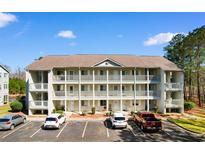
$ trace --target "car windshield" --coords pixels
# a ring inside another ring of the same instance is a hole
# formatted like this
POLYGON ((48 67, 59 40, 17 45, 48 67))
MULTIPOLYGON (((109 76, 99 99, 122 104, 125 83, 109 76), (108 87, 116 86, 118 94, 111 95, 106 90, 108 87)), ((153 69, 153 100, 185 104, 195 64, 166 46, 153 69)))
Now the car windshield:
POLYGON ((0 122, 8 122, 10 120, 8 119, 0 119, 0 122))
POLYGON ((125 120, 125 117, 115 117, 115 121, 116 120, 120 121, 125 120))
POLYGON ((46 118, 46 121, 56 121, 56 118, 46 118))
POLYGON ((145 118, 149 118, 147 117, 151 118, 154 118, 155 117, 154 114, 143 114, 142 117, 145 118))

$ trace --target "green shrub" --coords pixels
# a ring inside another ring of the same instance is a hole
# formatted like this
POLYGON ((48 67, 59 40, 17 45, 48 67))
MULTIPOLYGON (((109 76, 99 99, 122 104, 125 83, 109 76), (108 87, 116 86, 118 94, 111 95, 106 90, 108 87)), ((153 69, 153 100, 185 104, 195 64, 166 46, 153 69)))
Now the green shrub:
POLYGON ((62 110, 56 110, 55 113, 62 114, 65 112, 62 110))
POLYGON ((194 102, 185 102, 184 105, 184 109, 186 110, 190 110, 196 106, 194 102))
POLYGON ((92 114, 95 114, 96 110, 95 107, 92 107, 92 114))
POLYGON ((113 111, 107 111, 106 113, 105 111, 105 116, 112 116, 113 115, 113 111))
POLYGON ((18 101, 13 101, 15 102, 10 103, 10 106, 13 112, 17 112, 22 111, 23 107, 22 103, 18 101))

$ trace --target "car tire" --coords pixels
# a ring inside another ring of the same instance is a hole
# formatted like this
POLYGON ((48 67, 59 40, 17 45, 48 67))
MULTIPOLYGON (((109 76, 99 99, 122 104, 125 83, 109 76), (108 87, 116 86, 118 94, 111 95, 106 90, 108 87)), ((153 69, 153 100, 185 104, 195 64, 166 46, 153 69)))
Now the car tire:
POLYGON ((10 130, 13 130, 14 129, 14 125, 11 125, 10 128, 10 130))
POLYGON ((140 128, 143 132, 144 128, 142 124, 141 123, 140 128))
POLYGON ((115 129, 115 125, 112 125, 112 129, 115 129))

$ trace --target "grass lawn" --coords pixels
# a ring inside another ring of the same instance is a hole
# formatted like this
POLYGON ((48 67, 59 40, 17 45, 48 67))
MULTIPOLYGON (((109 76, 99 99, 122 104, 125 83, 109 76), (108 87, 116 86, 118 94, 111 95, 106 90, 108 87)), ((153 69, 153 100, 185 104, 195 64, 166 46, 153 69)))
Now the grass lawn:
POLYGON ((191 131, 202 134, 205 133, 205 119, 195 119, 181 118, 177 119, 169 118, 169 121, 171 121, 184 128, 191 131))
POLYGON ((10 103, 6 104, 2 106, 0 106, 0 117, 1 117, 5 115, 11 113, 8 111, 12 109, 10 108, 9 104, 10 103))

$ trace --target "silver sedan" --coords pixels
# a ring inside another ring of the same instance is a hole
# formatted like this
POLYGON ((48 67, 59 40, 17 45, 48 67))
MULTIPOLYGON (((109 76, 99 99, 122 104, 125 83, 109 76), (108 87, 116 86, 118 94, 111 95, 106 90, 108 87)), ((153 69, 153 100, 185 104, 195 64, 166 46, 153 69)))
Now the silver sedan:
POLYGON ((12 129, 10 130, 14 129, 14 127, 18 125, 26 122, 26 118, 24 116, 17 114, 10 114, 12 115, 7 115, 2 118, 0 118, 0 130, 5 130, 12 129))

